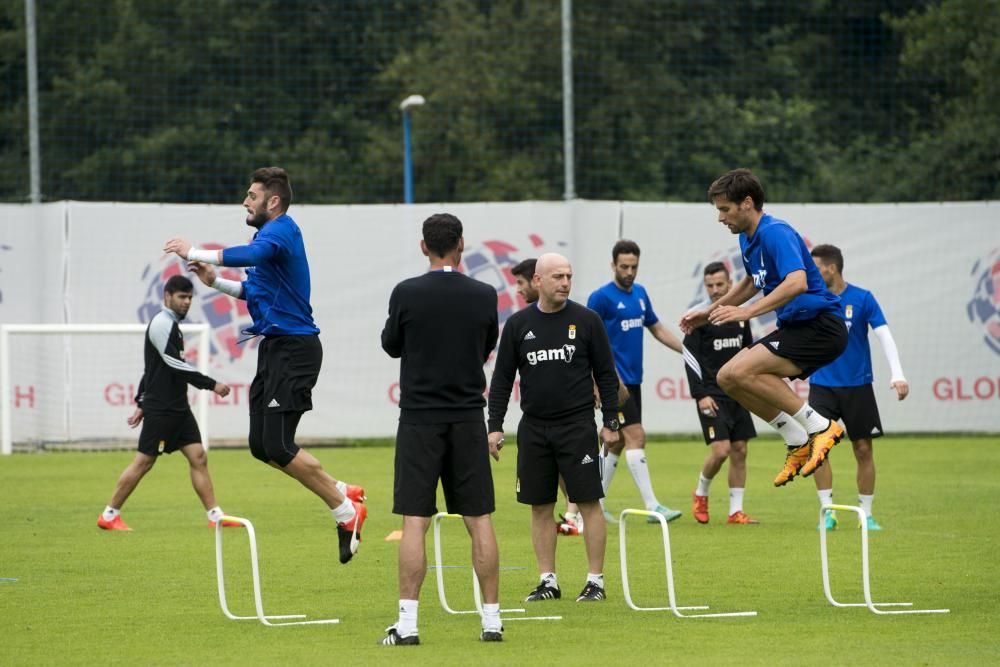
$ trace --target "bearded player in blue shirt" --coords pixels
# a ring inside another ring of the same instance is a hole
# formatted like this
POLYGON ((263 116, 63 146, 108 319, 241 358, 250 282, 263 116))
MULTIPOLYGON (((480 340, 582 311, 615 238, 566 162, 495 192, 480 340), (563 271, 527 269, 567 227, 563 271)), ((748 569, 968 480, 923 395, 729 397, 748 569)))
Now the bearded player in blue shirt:
POLYGON ((757 177, 748 169, 736 169, 720 177, 709 188, 708 197, 718 211, 718 220, 739 236, 746 277, 725 296, 704 309, 689 312, 680 319, 680 327, 685 334, 708 322, 719 324, 744 321, 775 310, 779 328, 732 358, 718 371, 717 382, 727 394, 775 428, 784 437, 787 449, 786 462, 773 484, 781 487, 799 475, 812 476, 844 434, 843 428, 835 421, 823 416, 795 394, 784 378, 804 379, 839 356, 847 345, 847 329, 839 314, 840 299, 827 288, 801 237, 788 223, 763 212, 764 189, 757 177), (762 290, 763 297, 751 303, 747 301, 762 290))
POLYGON ((644 333, 647 328, 658 341, 676 352, 681 353, 683 348, 680 340, 664 326, 655 313, 645 287, 635 282, 639 265, 640 247, 633 241, 624 239, 617 241, 612 250, 613 280, 593 292, 588 299, 587 306, 599 314, 607 331, 613 352, 617 373, 630 394, 621 407, 623 438, 613 445, 608 445, 602 450, 603 468, 603 489, 606 496, 613 479, 623 447, 627 464, 647 510, 662 514, 669 522, 681 516, 681 512, 660 504, 653 490, 645 452, 645 433, 641 421, 642 408, 641 393, 644 333))
POLYGON ((341 563, 347 563, 358 549, 361 527, 367 516, 363 489, 332 478, 315 457, 294 443, 296 428, 303 413, 312 409, 311 391, 317 380, 322 361, 322 350, 310 303, 310 275, 301 230, 287 212, 293 195, 286 171, 276 166, 255 170, 243 204, 248 214, 245 223, 257 230, 250 245, 214 250, 197 249, 184 239, 173 238, 163 248, 191 262, 189 266, 207 286, 246 302, 254 324, 243 333, 264 336, 258 351, 257 372, 250 389, 250 422, 249 447, 254 457, 285 472, 322 499, 331 510, 337 525, 341 563), (223 279, 210 265, 247 268, 245 282, 223 279))
MULTIPOLYGON (((827 418, 843 420, 857 463, 857 484, 859 503, 865 513, 868 530, 882 530, 872 515, 875 481, 875 468, 872 451, 872 440, 882 436, 883 432, 874 391, 871 352, 868 336, 869 328, 879 340, 890 369, 890 386, 896 393, 898 400, 904 400, 910 391, 903 373, 896 345, 879 303, 871 292, 845 281, 842 274, 844 262, 842 251, 834 245, 818 245, 812 249, 811 254, 828 288, 841 299, 841 311, 848 328, 848 345, 843 354, 830 364, 815 372, 810 379, 809 403, 827 418)), ((824 465, 814 476, 821 505, 832 504, 832 468, 824 465)), ((825 529, 832 530, 838 523, 833 511, 825 513, 825 529)))

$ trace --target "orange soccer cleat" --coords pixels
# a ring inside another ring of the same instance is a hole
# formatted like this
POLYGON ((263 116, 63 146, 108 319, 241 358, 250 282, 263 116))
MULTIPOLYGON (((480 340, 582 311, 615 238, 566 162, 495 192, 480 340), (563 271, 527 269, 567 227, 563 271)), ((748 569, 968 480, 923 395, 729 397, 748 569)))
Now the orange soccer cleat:
POLYGON ((779 487, 784 485, 793 480, 805 464, 809 461, 810 453, 810 446, 808 443, 793 449, 789 449, 786 458, 784 466, 774 480, 774 486, 779 487))
POLYGON ((830 420, 829 426, 825 430, 810 436, 811 446, 810 459, 801 467, 800 474, 805 477, 812 475, 818 468, 822 466, 833 447, 838 444, 844 433, 843 427, 836 421, 830 420))
POLYGON ((365 490, 363 487, 349 484, 346 484, 346 488, 344 495, 352 501, 360 503, 365 502, 366 498, 365 490))
POLYGON ((727 517, 727 524, 759 524, 760 522, 741 511, 737 511, 727 517))
MULTIPOLYGON (((224 517, 221 521, 221 526, 224 528, 241 528, 245 527, 243 523, 229 519, 224 517)), ((212 528, 216 528, 216 522, 209 520, 208 523, 208 527, 212 528)))
POLYGON ((700 496, 696 494, 692 494, 693 502, 692 513, 697 522, 703 524, 707 524, 709 521, 709 515, 708 496, 700 496))
POLYGON ((104 530, 115 531, 133 531, 122 519, 120 515, 116 515, 112 520, 108 521, 104 519, 103 515, 99 517, 97 524, 98 527, 104 530))

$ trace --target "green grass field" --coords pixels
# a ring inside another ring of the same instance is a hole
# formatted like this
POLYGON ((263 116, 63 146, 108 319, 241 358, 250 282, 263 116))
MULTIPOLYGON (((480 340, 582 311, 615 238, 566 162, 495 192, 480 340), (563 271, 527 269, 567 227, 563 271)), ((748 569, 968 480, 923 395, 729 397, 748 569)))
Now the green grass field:
MULTIPOLYGON (((617 526, 609 526, 606 602, 586 605, 573 602, 586 572, 581 538, 559 538, 559 576, 566 598, 538 604, 529 611, 564 616, 563 621, 507 622, 504 644, 479 644, 477 616, 448 616, 438 604, 432 572, 421 596, 420 647, 380 647, 375 644, 396 616, 396 544, 383 539, 401 523, 391 512, 392 448, 360 447, 314 450, 329 471, 368 488, 370 513, 359 555, 346 567, 336 561, 336 534, 330 514, 316 498, 289 479, 238 451, 214 451, 209 458, 217 493, 226 511, 251 518, 259 534, 265 607, 269 613, 305 613, 314 618, 340 617, 341 625, 266 628, 255 621, 228 621, 217 601, 213 533, 188 482, 186 461, 178 454, 160 461, 127 504, 124 514, 134 533, 104 533, 94 524, 131 452, 22 454, 0 460, 0 486, 4 499, 0 554, 0 665, 174 665, 451 664, 740 664, 949 665, 998 663, 1000 650, 997 628, 1000 521, 994 507, 1000 476, 1000 448, 996 438, 893 438, 877 443, 878 486, 874 513, 886 530, 871 537, 873 596, 882 601, 912 601, 917 608, 951 607, 951 614, 878 617, 862 608, 834 609, 823 598, 816 522, 818 503, 811 479, 778 490, 770 485, 783 457, 777 440, 752 442, 746 510, 763 522, 757 526, 726 526, 725 468, 712 489, 713 522, 701 527, 690 516, 690 496, 706 448, 695 440, 657 441, 647 447, 659 499, 686 512, 671 528, 679 604, 710 604, 713 611, 758 610, 755 618, 681 620, 666 612, 632 612, 621 598, 617 526)), ((503 606, 514 606, 537 583, 528 531, 529 511, 514 501, 514 447, 495 468, 498 508, 495 518, 503 568, 501 590, 503 606)), ((634 544, 629 573, 636 602, 643 605, 666 604, 659 528, 638 523, 628 529, 634 544)), ((861 600, 859 538, 854 519, 841 513, 841 528, 830 536, 834 593, 841 600, 861 600)), ((226 531, 230 601, 235 613, 252 613, 245 532, 226 531)), ((853 458, 843 444, 833 453, 837 502, 855 502, 853 458)), ((445 525, 446 561, 451 565, 468 565, 468 539, 458 522, 445 525)), ((471 607, 470 572, 465 568, 445 570, 452 606, 471 607)), ((618 472, 608 503, 613 510, 641 505, 628 471, 618 472)))

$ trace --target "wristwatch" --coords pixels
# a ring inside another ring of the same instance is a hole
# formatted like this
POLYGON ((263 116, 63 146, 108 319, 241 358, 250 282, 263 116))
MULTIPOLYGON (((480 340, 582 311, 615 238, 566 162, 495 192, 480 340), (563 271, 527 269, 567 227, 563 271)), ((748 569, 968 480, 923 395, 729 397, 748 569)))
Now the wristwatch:
POLYGON ((620 428, 620 424, 618 418, 612 418, 604 420, 604 427, 612 431, 617 432, 620 428))

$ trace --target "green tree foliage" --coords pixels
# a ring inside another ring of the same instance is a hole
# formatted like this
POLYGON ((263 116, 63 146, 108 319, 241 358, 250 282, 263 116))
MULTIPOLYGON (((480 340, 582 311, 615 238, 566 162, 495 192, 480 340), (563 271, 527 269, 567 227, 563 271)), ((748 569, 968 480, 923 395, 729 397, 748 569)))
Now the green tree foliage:
MULTIPOLYGON (((423 94, 428 104, 412 112, 417 201, 559 199, 563 192, 561 32, 560 2, 544 0, 262 0, 250 6, 231 0, 109 0, 99 5, 63 0, 38 2, 39 84, 41 90, 43 191, 47 198, 228 202, 238 198, 248 172, 258 165, 281 164, 292 172, 298 202, 396 202, 402 198, 402 134, 398 102, 410 93, 423 94)), ((702 200, 709 182, 728 168, 747 165, 763 175, 772 201, 873 201, 996 198, 1000 193, 1000 0, 615 0, 573 0, 576 178, 578 196, 595 199, 702 200)), ((12 167, 0 187, 0 200, 25 201, 28 190, 27 115, 23 3, 7 0, 0 5, 0 157, 12 167)))

